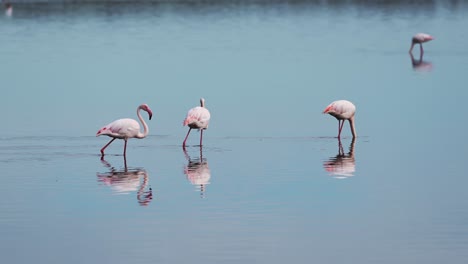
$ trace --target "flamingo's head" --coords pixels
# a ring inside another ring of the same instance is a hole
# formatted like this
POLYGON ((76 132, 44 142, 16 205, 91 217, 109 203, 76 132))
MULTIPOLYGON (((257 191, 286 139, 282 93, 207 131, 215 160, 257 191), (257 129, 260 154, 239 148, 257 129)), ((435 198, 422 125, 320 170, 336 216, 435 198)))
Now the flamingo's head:
POLYGON ((147 112, 149 116, 149 120, 151 120, 153 114, 151 109, 150 108, 147 104, 142 104, 141 107, 141 109, 147 112))
POLYGON ((328 105, 330 106, 327 106, 325 110, 324 109, 323 114, 325 114, 329 113, 333 111, 333 105, 328 105))

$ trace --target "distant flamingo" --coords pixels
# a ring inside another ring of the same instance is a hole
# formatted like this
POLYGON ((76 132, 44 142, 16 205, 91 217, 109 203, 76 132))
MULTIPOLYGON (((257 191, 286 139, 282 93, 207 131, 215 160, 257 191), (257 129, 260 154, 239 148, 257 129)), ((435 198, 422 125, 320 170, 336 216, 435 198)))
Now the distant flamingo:
POLYGON ((127 141, 130 138, 137 138, 141 139, 146 137, 149 133, 149 129, 147 125, 143 119, 140 114, 140 110, 143 110, 147 112, 149 116, 150 121, 152 117, 152 112, 147 104, 141 104, 137 109, 137 115, 144 128, 144 132, 142 134, 140 131, 140 125, 136 120, 127 118, 117 120, 103 127, 97 132, 96 136, 105 135, 113 138, 100 150, 103 157, 104 155, 104 150, 116 139, 123 139, 125 142, 123 155, 126 157, 126 153, 127 141))
POLYGON ((4 4, 5 11, 5 15, 10 17, 11 15, 12 17, 13 11, 13 7, 11 3, 7 0, 7 1, 2 0, 2 1, 4 4))
POLYGON ((431 35, 423 33, 418 33, 412 37, 412 43, 409 52, 412 53, 413 48, 415 44, 419 44, 420 46, 420 52, 421 54, 424 52, 422 44, 423 43, 430 41, 434 39, 431 35))
POLYGON ((345 100, 339 100, 333 102, 329 105, 327 106, 323 112, 325 114, 329 114, 335 117, 338 121, 338 138, 340 138, 342 128, 346 119, 349 121, 351 130, 353 137, 357 137, 354 125, 354 117, 356 108, 352 102, 345 100))
POLYGON ((185 149, 186 141, 190 133, 191 129, 199 129, 200 133, 200 146, 202 146, 202 142, 203 130, 207 129, 209 124, 210 118, 210 112, 205 107, 205 102, 204 98, 200 98, 200 106, 195 107, 189 110, 185 119, 183 123, 183 126, 188 126, 189 130, 183 142, 183 146, 185 149))

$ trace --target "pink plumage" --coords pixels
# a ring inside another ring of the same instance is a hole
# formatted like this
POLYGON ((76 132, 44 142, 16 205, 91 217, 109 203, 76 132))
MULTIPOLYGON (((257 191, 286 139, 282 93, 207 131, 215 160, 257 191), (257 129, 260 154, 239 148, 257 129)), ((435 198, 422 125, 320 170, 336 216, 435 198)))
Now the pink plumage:
POLYGON ((413 48, 415 44, 419 44, 420 46, 420 52, 421 54, 424 53, 423 47, 422 44, 423 43, 430 41, 434 39, 434 37, 428 34, 424 33, 417 33, 412 37, 412 41, 411 46, 409 52, 412 53, 413 48))
POLYGON ((356 109, 356 108, 352 102, 345 100, 339 100, 333 102, 329 105, 327 106, 323 112, 325 114, 329 114, 335 117, 338 121, 338 138, 340 138, 342 128, 346 119, 349 121, 353 138, 357 136, 356 133, 354 125, 354 117, 356 109))
POLYGON ((207 129, 209 125, 210 118, 210 114, 209 110, 205 107, 205 102, 204 98, 200 98, 200 106, 195 107, 189 110, 186 117, 183 122, 183 126, 188 126, 189 130, 183 142, 183 147, 185 147, 187 139, 190 133, 191 129, 199 129, 200 131, 200 146, 202 146, 202 140, 203 130, 207 129))
POLYGON ((120 119, 114 121, 98 130, 96 136, 105 135, 112 137, 111 141, 106 144, 101 150, 102 157, 104 155, 104 151, 116 138, 125 140, 124 151, 124 157, 126 154, 127 139, 132 138, 137 138, 141 139, 147 136, 149 132, 149 128, 141 116, 140 110, 143 110, 147 112, 149 116, 150 121, 152 117, 152 112, 147 104, 141 104, 137 109, 137 115, 139 119, 142 124, 144 129, 143 134, 140 130, 140 125, 136 120, 128 118, 120 119))

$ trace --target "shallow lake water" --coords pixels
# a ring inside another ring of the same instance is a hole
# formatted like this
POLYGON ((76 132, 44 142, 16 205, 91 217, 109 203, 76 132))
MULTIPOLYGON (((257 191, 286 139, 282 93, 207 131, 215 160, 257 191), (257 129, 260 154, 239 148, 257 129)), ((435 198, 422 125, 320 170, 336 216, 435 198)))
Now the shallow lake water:
POLYGON ((467 160, 465 108, 468 49, 468 4, 463 1, 383 1, 380 5, 369 1, 209 1, 73 2, 35 3, 13 0, 13 12, 0 15, 1 99, 0 165, 2 170, 0 189, 0 257, 2 263, 288 263, 465 263, 468 259, 468 177, 463 165, 467 160), (126 157, 122 156, 123 140, 113 141, 102 160, 99 151, 110 139, 94 136, 99 129, 117 118, 136 118, 136 107, 146 102, 153 111, 152 121, 143 113, 150 130, 148 138, 129 140, 126 157), (355 102, 357 138, 353 140, 346 122, 341 140, 337 140, 337 120, 321 113, 329 103, 342 98, 355 102), (203 148, 198 147, 199 132, 191 132, 185 152, 181 145, 188 129, 181 124, 188 110, 198 104, 203 96, 212 116, 209 129, 203 133, 203 148), (436 39, 424 44, 425 52, 421 59, 418 46, 409 54, 412 35, 419 32, 431 33, 436 39))

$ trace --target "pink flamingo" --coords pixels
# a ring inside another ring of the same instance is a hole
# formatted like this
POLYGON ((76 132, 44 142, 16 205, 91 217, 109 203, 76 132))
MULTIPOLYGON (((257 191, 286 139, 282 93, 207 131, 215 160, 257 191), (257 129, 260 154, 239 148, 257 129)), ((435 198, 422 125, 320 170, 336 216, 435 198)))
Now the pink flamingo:
POLYGON ((140 114, 140 110, 143 110, 147 112, 149 116, 150 121, 152 117, 152 112, 147 104, 141 104, 137 109, 137 115, 144 128, 144 132, 142 134, 140 131, 140 125, 136 120, 127 118, 115 120, 115 121, 103 127, 97 132, 96 136, 105 135, 113 138, 100 150, 103 157, 104 155, 104 150, 116 139, 123 139, 125 142, 123 155, 126 157, 126 153, 127 141, 130 138, 137 138, 141 139, 146 137, 149 133, 149 129, 147 125, 143 119, 140 114))
POLYGON ((190 133, 191 129, 199 129, 200 133, 200 146, 202 146, 202 140, 203 130, 207 129, 209 124, 210 118, 210 112, 205 107, 205 99, 201 97, 200 102, 200 106, 195 107, 189 110, 185 119, 184 118, 183 126, 188 126, 189 128, 188 132, 183 142, 183 146, 185 149, 186 141, 190 133))
POLYGON ((350 124, 351 131, 353 136, 353 138, 357 137, 354 125, 354 117, 356 108, 352 102, 345 100, 339 100, 333 102, 329 105, 327 106, 323 112, 325 114, 329 114, 335 117, 338 121, 338 138, 340 138, 342 128, 344 124, 345 120, 348 120, 350 124))
POLYGON ((11 3, 7 1, 7 3, 6 1, 4 5, 5 7, 5 12, 6 16, 12 16, 13 12, 13 7, 11 3))
POLYGON ((423 43, 430 41, 434 39, 431 35, 423 33, 418 33, 412 37, 412 43, 409 52, 412 53, 413 48, 415 44, 419 44, 420 46, 420 52, 421 54, 424 52, 422 44, 423 43))

